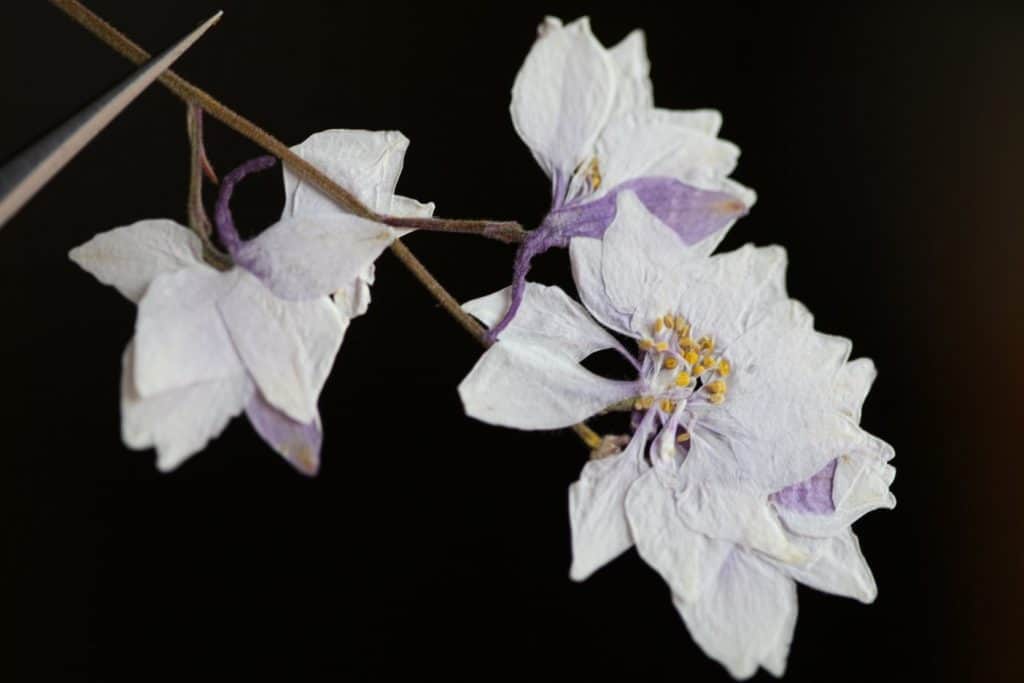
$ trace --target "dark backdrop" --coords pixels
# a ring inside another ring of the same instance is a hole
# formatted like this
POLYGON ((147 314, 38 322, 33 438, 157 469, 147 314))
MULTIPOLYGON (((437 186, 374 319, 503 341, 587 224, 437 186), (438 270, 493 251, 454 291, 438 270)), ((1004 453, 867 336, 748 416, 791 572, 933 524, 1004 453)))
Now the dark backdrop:
MULTIPOLYGON (((881 371, 862 423, 897 447, 896 511, 874 513, 855 525, 881 590, 870 607, 803 588, 789 680, 1019 680, 1024 671, 1019 635, 1022 596, 1020 396, 1023 378, 1020 159, 1024 153, 1024 12, 1019 3, 753 5, 746 3, 481 3, 455 8, 429 2, 94 1, 91 6, 150 49, 162 48, 220 7, 227 15, 179 64, 182 73, 290 144, 327 127, 399 129, 413 140, 399 190, 437 205, 442 216, 512 218, 534 225, 547 207, 547 183, 509 124, 509 88, 543 14, 591 15, 598 37, 611 44, 636 25, 647 29, 657 101, 668 108, 716 107, 725 114, 724 136, 744 148, 737 178, 760 192, 754 212, 735 227, 725 245, 780 243, 790 251, 789 290, 816 314, 819 329, 853 338, 855 354, 873 357, 881 371)), ((155 472, 152 453, 131 453, 119 443, 118 358, 132 331, 135 308, 70 264, 65 252, 99 231, 151 216, 183 219, 188 167, 183 106, 162 88, 152 88, 0 233, 2 412, 0 523, 5 529, 0 615, 12 627, 1 660, 15 680, 185 680, 277 673, 284 680, 442 675, 651 679, 726 680, 725 672, 693 646, 660 579, 632 551, 582 585, 570 583, 566 491, 587 455, 570 432, 534 434, 492 428, 463 418, 454 388, 480 352, 389 254, 381 258, 371 312, 352 326, 320 403, 327 431, 322 474, 311 481, 298 476, 238 419, 209 448, 169 476, 155 472)), ((0 9, 0 158, 5 158, 130 71, 128 64, 44 2, 18 0, 0 9)), ((417 234, 406 242, 459 298, 470 298, 508 283, 510 248, 468 237, 417 234)), ((253 232, 276 218, 281 199, 277 172, 246 182, 235 200, 239 222, 253 232)), ((209 151, 222 173, 259 150, 219 124, 208 124, 209 151)), ((536 278, 567 285, 567 260, 560 252, 537 262, 536 278)))

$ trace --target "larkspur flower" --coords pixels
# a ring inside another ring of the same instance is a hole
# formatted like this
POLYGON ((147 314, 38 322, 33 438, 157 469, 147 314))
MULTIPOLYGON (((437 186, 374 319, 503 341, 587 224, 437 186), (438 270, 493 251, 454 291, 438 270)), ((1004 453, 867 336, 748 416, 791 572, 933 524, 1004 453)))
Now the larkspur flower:
MULTIPOLYGON (((286 171, 284 176, 286 203, 281 220, 250 241, 239 239, 228 216, 218 215, 228 232, 221 235, 236 265, 222 272, 204 262, 202 243, 195 233, 169 219, 145 220, 98 235, 69 253, 74 262, 139 305, 134 335, 123 356, 121 405, 123 441, 132 449, 156 448, 158 469, 169 471, 201 449, 243 410, 260 436, 303 474, 317 473, 323 433, 316 403, 351 319, 366 310, 374 260, 401 232, 345 213, 286 171)), ((334 130, 316 134, 293 149, 376 210, 397 215, 429 215, 433 208, 393 194, 408 141, 400 133, 334 130)))
POLYGON ((558 19, 548 17, 538 30, 539 35, 515 80, 510 111, 516 129, 552 182, 552 210, 522 245, 516 257, 509 312, 491 330, 495 337, 516 313, 532 258, 553 247, 566 247, 574 236, 601 237, 615 216, 617 195, 632 191, 642 203, 694 251, 710 254, 735 220, 755 202, 755 193, 730 179, 740 153, 737 146, 717 138, 722 116, 715 110, 680 111, 655 108, 644 35, 639 29, 608 50, 592 34, 587 17, 564 26, 558 19))
MULTIPOLYGON (((752 676, 760 665, 776 675, 783 673, 797 614, 795 582, 869 603, 876 596, 876 586, 849 525, 868 510, 893 506, 891 447, 859 428, 860 408, 876 373, 869 359, 849 361, 850 341, 814 331, 810 313, 786 294, 784 249, 750 247, 709 257, 685 244, 630 192, 618 197, 618 214, 602 240, 578 237, 570 248, 574 277, 585 308, 557 288, 528 284, 521 311, 458 387, 468 414, 489 423, 524 429, 567 427, 624 400, 633 400, 633 437, 621 453, 589 461, 569 493, 573 548, 572 579, 582 580, 632 546, 668 583, 677 608, 697 644, 738 678, 752 676), (615 381, 591 373, 579 361, 601 349, 618 349, 637 371, 637 380, 615 381), (632 355, 607 328, 636 341, 638 356, 632 355)), ((465 304, 465 309, 491 326, 499 320, 511 295, 507 289, 465 304)))

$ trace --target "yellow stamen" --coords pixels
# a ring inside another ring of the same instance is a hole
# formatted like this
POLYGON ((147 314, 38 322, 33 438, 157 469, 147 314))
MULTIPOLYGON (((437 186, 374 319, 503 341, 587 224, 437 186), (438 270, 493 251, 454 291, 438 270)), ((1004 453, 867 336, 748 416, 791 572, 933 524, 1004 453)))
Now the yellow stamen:
POLYGON ((645 351, 650 350, 654 345, 654 341, 647 339, 642 339, 639 343, 639 348, 645 351))
POLYGON ((665 359, 663 364, 665 368, 670 369, 676 368, 678 364, 678 360, 674 357, 669 356, 665 359))
POLYGON ((676 441, 677 439, 677 443, 683 443, 689 440, 691 438, 690 437, 689 433, 685 432, 678 435, 676 441))
POLYGON ((682 387, 689 385, 691 378, 690 374, 685 371, 681 371, 677 376, 675 380, 676 385, 682 387))
POLYGON ((652 407, 654 403, 654 397, 652 396, 641 397, 641 405, 643 409, 648 409, 652 407))
POLYGON ((726 397, 724 393, 719 393, 715 394, 712 394, 709 399, 712 404, 717 405, 723 403, 726 397))
POLYGON ((704 373, 706 369, 703 365, 698 364, 694 365, 692 369, 694 376, 698 376, 704 373))
POLYGON ((697 351, 689 350, 684 353, 683 357, 686 362, 691 365, 697 362, 698 358, 697 351))
POLYGON ((727 389, 726 381, 720 380, 716 380, 711 382, 707 385, 709 390, 713 393, 716 394, 724 393, 727 389))
POLYGON ((661 333, 665 326, 664 318, 658 317, 655 321, 653 325, 653 334, 657 335, 661 333))
POLYGON ((714 368, 717 361, 710 356, 706 355, 701 359, 701 364, 708 368, 714 368))
POLYGON ((685 317, 680 315, 681 316, 676 316, 676 321, 675 328, 681 332, 685 329, 688 333, 689 329, 689 325, 685 317))
POLYGON ((602 177, 597 158, 592 158, 587 170, 587 177, 592 189, 595 190, 599 188, 602 182, 602 177))
POLYGON ((699 348, 705 351, 710 352, 714 351, 715 345, 714 340, 708 336, 703 336, 698 340, 698 344, 699 348))
POLYGON ((633 406, 634 410, 639 410, 643 409, 643 402, 642 398, 639 398, 634 401, 633 406))
POLYGON ((664 323, 665 327, 669 329, 673 329, 675 325, 675 321, 673 315, 665 315, 664 318, 664 323))
POLYGON ((668 342, 664 341, 659 341, 654 344, 654 349, 660 352, 667 351, 668 347, 668 342))
POLYGON ((723 377, 728 377, 731 372, 731 364, 725 359, 721 359, 718 365, 718 374, 723 377))
POLYGON ((676 406, 675 402, 670 399, 662 399, 660 404, 661 410, 667 413, 670 413, 674 411, 676 406))

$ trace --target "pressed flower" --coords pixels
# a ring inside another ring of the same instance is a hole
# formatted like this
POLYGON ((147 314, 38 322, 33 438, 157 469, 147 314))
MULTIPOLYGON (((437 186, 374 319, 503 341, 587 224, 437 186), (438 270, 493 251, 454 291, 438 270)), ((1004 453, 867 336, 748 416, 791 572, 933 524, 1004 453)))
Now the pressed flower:
POLYGON ((551 211, 521 247, 516 259, 509 313, 493 327, 492 336, 500 332, 517 310, 532 257, 553 247, 565 247, 576 236, 601 237, 615 216, 618 194, 629 191, 694 251, 710 254, 734 220, 745 213, 756 199, 752 191, 729 179, 740 153, 735 145, 716 138, 722 121, 719 112, 711 110, 678 111, 655 108, 643 33, 637 29, 612 48, 606 49, 592 34, 587 17, 565 26, 558 19, 547 18, 514 83, 511 110, 515 128, 553 184, 551 211))
MULTIPOLYGON (((156 447, 158 469, 170 471, 220 433, 229 420, 244 410, 259 435, 304 474, 317 472, 323 433, 316 403, 351 318, 365 312, 374 260, 401 231, 345 213, 285 172, 286 205, 281 220, 250 241, 242 241, 233 230, 228 213, 217 211, 223 240, 236 265, 222 272, 204 262, 202 243, 195 233, 169 219, 146 220, 103 233, 69 252, 71 259, 105 284, 110 284, 139 306, 134 337, 124 353, 122 376, 122 437, 127 446, 137 449, 156 447)), ((393 194, 408 141, 397 132, 327 131, 313 136, 294 149, 373 208, 402 215, 428 215, 433 209, 393 194)))
MULTIPOLYGON (((569 493, 573 548, 572 579, 582 580, 632 546, 669 583, 676 606, 697 644, 738 678, 752 676, 760 665, 778 676, 783 672, 797 613, 795 582, 870 603, 877 589, 849 525, 868 510, 893 506, 891 447, 859 428, 860 408, 876 373, 870 360, 849 361, 850 341, 814 331, 810 313, 785 293, 785 250, 750 246, 713 256, 684 243, 631 192, 619 195, 616 217, 602 239, 577 237, 570 248, 574 277, 585 308, 557 288, 528 283, 520 312, 459 386, 467 414, 494 424, 525 429, 549 429, 569 426, 616 404, 633 401, 632 437, 621 453, 589 461, 569 493), (597 376, 579 361, 601 349, 617 349, 636 370, 635 380, 616 381, 597 376), (636 351, 626 348, 607 328, 635 341, 636 351)), ((464 308, 491 326, 500 319, 511 296, 508 289, 465 304, 464 308)))

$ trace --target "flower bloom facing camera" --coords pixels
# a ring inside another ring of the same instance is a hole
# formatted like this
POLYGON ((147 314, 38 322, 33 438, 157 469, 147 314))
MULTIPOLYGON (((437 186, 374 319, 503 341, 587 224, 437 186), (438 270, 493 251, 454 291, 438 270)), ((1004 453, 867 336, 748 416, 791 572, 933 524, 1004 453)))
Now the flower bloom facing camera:
MULTIPOLYGON (((632 546, 668 583, 678 610, 697 644, 738 678, 750 677, 761 666, 778 676, 783 673, 797 614, 795 582, 869 603, 877 594, 874 581, 849 525, 868 510, 893 506, 891 447, 859 428, 860 408, 875 374, 870 360, 849 361, 850 341, 815 332, 811 315, 785 289, 786 253, 779 247, 747 247, 710 257, 685 243, 631 191, 617 196, 617 213, 602 239, 574 238, 569 251, 583 307, 557 288, 528 284, 519 313, 459 386, 467 414, 489 423, 526 430, 568 427, 609 407, 627 404, 632 413, 633 436, 621 452, 588 462, 570 492, 574 579, 582 580, 632 546), (602 349, 617 349, 634 368, 635 380, 610 380, 587 370, 579 361, 602 349), (635 341, 636 352, 626 348, 609 330, 635 341)), ((491 326, 501 318, 511 294, 505 290, 465 304, 464 308, 491 326)))
POLYGON ((630 191, 693 252, 711 253, 731 224, 754 204, 755 193, 728 178, 737 164, 739 148, 717 137, 722 116, 714 110, 679 111, 655 108, 643 33, 639 29, 608 50, 593 35, 586 17, 566 25, 550 17, 539 27, 539 34, 516 79, 512 93, 511 114, 516 130, 552 183, 552 209, 518 252, 508 314, 491 329, 493 339, 517 311, 532 257, 554 247, 566 247, 575 236, 601 237, 615 217, 618 194, 630 191))
MULTIPOLYGON (((317 401, 351 318, 366 310, 374 260, 401 233, 389 227, 344 213, 315 191, 285 172, 286 206, 281 220, 250 241, 240 240, 229 217, 218 228, 235 265, 224 270, 204 262, 201 238, 187 228, 167 219, 145 220, 98 235, 69 253, 74 262, 139 305, 134 336, 123 356, 121 402, 123 442, 133 449, 156 447, 158 469, 169 471, 200 449, 243 410, 260 436, 301 472, 312 475, 319 469, 322 432, 317 401)), ((375 210, 402 215, 429 215, 433 208, 393 195, 408 140, 394 132, 328 131, 313 136, 294 150, 320 167, 335 181, 343 183, 375 210)))

